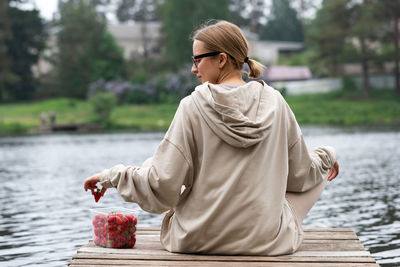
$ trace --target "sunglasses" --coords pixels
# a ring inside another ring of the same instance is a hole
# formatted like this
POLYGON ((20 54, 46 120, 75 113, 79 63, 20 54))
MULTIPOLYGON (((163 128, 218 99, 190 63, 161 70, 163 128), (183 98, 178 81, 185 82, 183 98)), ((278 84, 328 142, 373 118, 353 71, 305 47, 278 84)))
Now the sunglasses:
POLYGON ((198 67, 199 62, 200 64, 200 59, 206 57, 216 56, 217 55, 221 53, 222 52, 208 52, 210 53, 199 54, 201 55, 192 56, 192 60, 197 70, 198 67))

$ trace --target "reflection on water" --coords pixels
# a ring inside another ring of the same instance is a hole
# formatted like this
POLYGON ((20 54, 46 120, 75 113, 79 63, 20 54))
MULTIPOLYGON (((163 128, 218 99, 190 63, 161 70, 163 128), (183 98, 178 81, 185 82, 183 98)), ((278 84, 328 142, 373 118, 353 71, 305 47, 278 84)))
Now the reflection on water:
MULTIPOLYGON (((152 134, 120 134, 64 135, 0 138, 0 212, 0 261, 7 261, 8 266, 23 266, 37 264, 56 266, 65 266, 79 247, 87 243, 91 236, 91 227, 88 209, 95 206, 123 206, 129 208, 138 207, 132 203, 125 203, 115 190, 108 190, 105 197, 96 204, 93 200, 92 195, 82 189, 82 183, 84 178, 107 167, 120 163, 124 164, 139 165, 154 152, 163 135, 155 133, 152 134)), ((398 170, 400 159, 400 132, 367 132, 338 129, 302 128, 309 149, 319 145, 332 145, 338 150, 341 173, 337 179, 330 183, 319 201, 304 222, 304 227, 347 227, 354 228, 365 247, 369 250, 382 266, 394 266, 400 264, 400 201, 398 187, 400 176, 398 170)), ((142 212, 138 226, 160 226, 163 217, 142 212)))

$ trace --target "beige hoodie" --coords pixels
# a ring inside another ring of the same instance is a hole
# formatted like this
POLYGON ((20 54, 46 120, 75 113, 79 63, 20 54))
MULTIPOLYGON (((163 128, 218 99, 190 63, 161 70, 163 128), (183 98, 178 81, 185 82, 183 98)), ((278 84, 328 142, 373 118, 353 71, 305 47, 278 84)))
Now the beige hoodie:
POLYGON ((102 185, 106 187, 116 187, 120 195, 127 201, 138 203, 142 209, 152 213, 161 213, 169 210, 163 221, 161 232, 161 243, 168 251, 177 252, 216 254, 265 255, 276 255, 293 253, 301 245, 303 233, 300 224, 296 219, 285 197, 286 192, 304 192, 322 181, 336 161, 336 154, 333 148, 321 147, 309 153, 304 142, 300 129, 291 110, 279 92, 262 82, 253 81, 239 87, 231 89, 208 83, 198 86, 192 94, 182 100, 168 131, 154 154, 152 166, 148 168, 142 168, 119 165, 103 171, 100 178, 102 185))

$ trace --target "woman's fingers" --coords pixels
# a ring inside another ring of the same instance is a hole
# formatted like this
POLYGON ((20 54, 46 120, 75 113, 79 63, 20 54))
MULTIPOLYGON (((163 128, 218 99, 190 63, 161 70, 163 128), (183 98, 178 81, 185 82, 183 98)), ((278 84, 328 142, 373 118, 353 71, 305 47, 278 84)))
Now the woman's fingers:
POLYGON ((328 175, 328 181, 332 181, 339 173, 339 165, 337 161, 336 161, 333 167, 329 170, 328 175))
POLYGON ((92 189, 91 190, 96 188, 97 187, 96 185, 98 181, 99 183, 99 176, 96 174, 86 179, 84 183, 84 188, 86 192, 88 189, 92 189))
POLYGON ((107 189, 106 187, 102 187, 101 192, 101 196, 105 196, 104 195, 107 189))

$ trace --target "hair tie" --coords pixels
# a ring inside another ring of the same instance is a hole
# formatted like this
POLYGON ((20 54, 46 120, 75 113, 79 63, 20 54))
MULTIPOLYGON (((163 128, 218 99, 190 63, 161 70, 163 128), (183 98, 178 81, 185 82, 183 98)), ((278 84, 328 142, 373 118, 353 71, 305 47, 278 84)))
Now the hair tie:
POLYGON ((248 63, 249 58, 247 57, 245 57, 244 62, 244 63, 248 63))

